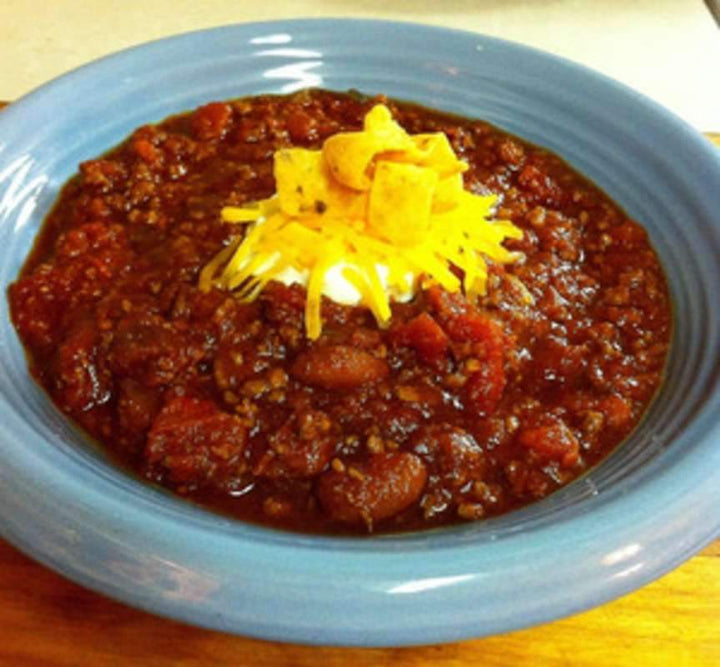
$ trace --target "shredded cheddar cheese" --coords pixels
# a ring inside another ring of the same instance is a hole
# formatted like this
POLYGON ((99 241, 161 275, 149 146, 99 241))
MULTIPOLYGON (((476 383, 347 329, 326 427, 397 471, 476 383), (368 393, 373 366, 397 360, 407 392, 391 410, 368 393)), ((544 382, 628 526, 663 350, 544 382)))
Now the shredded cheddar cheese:
POLYGON ((391 317, 390 301, 393 295, 409 293, 421 275, 451 291, 464 290, 470 299, 486 292, 487 259, 503 264, 515 261, 519 255, 502 247, 506 238, 520 239, 523 232, 508 221, 490 220, 497 197, 476 195, 464 189, 462 174, 469 167, 457 157, 444 133, 409 135, 393 118, 388 108, 378 104, 365 117, 363 131, 336 134, 326 140, 321 150, 291 148, 278 150, 274 155, 275 196, 243 207, 226 207, 221 211, 224 222, 248 225, 244 235, 227 246, 206 265, 200 275, 200 288, 207 292, 212 286, 236 291, 242 300, 254 300, 268 282, 291 270, 303 278, 307 288, 305 319, 307 337, 317 339, 322 332, 321 301, 328 272, 339 267, 341 277, 357 291, 361 303, 370 309, 380 326, 387 326, 391 317), (462 280, 451 270, 452 265, 462 270, 462 280))

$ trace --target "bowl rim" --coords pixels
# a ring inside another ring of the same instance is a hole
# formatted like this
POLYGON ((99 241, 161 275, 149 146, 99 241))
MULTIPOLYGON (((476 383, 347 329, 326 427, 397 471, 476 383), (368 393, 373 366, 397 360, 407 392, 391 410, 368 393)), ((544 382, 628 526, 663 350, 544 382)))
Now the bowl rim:
MULTIPOLYGON (((297 602, 305 596, 321 609, 326 623, 348 608, 374 611, 385 625, 391 610, 417 622, 416 608, 430 603, 441 607, 413 629, 406 620, 398 620, 396 627, 354 630, 339 620, 320 631, 317 624, 296 628, 273 624, 270 616, 239 628, 213 615, 218 610, 203 606, 198 616, 197 600, 138 596, 138 592, 118 589, 92 572, 73 568, 72 553, 58 554, 38 545, 24 528, 3 512, 0 533, 26 553, 79 583, 143 609, 199 625, 272 639, 328 644, 397 645, 453 640, 521 628, 580 611, 624 594, 660 576, 720 535, 720 485, 709 475, 702 475, 709 463, 720 464, 720 422, 712 413, 720 414, 720 394, 713 395, 684 438, 694 444, 691 451, 668 450, 659 455, 636 489, 619 497, 595 499, 590 513, 588 506, 548 524, 493 538, 479 534, 469 538, 465 529, 443 531, 445 543, 438 543, 437 533, 375 538, 309 537, 229 521, 177 501, 157 503, 158 495, 138 494, 97 475, 97 470, 48 447, 22 451, 13 434, 22 432, 22 421, 8 411, 3 397, 0 410, 6 417, 0 425, 0 462, 6 464, 0 480, 13 473, 30 485, 37 498, 41 492, 71 512, 92 505, 96 521, 107 525, 95 536, 107 538, 110 531, 148 541, 157 552, 183 560, 187 555, 188 570, 228 573, 251 565, 269 582, 274 577, 295 588, 285 595, 297 602), (497 580, 511 570, 519 588, 532 586, 538 574, 525 560, 553 555, 564 577, 582 590, 578 597, 549 584, 543 588, 544 600, 527 610, 510 604, 515 621, 502 617, 479 628, 471 614, 451 622, 441 620, 453 605, 490 593, 500 597, 507 588, 497 580), (331 582, 328 593, 310 595, 318 579, 331 582), (355 602, 339 599, 360 589, 365 592, 355 602), (649 476, 672 458, 672 468, 649 476), (619 528, 613 522, 620 514, 627 519, 619 528), (288 565, 288 552, 297 560, 288 565), (329 564, 337 574, 328 575, 329 564), (695 520, 704 513, 707 521, 695 520)), ((0 138, 27 114, 38 114, 55 93, 86 77, 98 76, 118 62, 130 62, 165 47, 225 33, 244 34, 266 31, 297 33, 307 29, 411 31, 435 39, 447 37, 523 53, 573 72, 637 104, 697 151, 698 158, 720 176, 720 158, 714 147, 688 125, 645 96, 593 70, 534 48, 477 33, 409 22, 334 18, 285 20, 235 24, 184 33, 130 47, 74 69, 20 98, 0 114, 0 138)), ((249 589, 247 604, 279 590, 270 584, 249 589)), ((266 599, 262 609, 271 610, 266 599)))

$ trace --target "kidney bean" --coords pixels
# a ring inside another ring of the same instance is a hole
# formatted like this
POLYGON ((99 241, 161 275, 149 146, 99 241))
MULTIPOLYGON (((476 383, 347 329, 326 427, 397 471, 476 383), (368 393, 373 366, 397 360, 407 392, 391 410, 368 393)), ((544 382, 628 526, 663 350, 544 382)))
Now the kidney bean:
POLYGON ((348 389, 383 379, 389 374, 389 368, 387 362, 374 356, 366 351, 348 346, 336 345, 312 348, 300 354, 296 359, 291 368, 291 374, 298 379, 306 383, 328 389, 348 389))
POLYGON ((317 494, 324 508, 333 519, 347 523, 364 523, 371 529, 376 522, 396 515, 414 503, 420 496, 427 480, 427 472, 424 464, 416 455, 404 452, 376 454, 355 466, 347 463, 341 471, 333 469, 325 473, 318 479, 317 494))

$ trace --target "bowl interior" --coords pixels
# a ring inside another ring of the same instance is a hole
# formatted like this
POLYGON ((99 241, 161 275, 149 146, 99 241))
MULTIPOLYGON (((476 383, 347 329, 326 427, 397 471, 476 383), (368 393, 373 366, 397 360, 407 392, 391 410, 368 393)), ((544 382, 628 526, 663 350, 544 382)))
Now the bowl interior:
POLYGON ((675 325, 665 384, 637 431, 599 467, 541 503, 487 522, 426 533, 362 540, 303 537, 240 524, 185 504, 120 472, 63 417, 28 376, 23 351, 9 322, 6 298, 0 300, 0 414, 2 527, 6 535, 38 558, 86 584, 145 607, 213 627, 285 639, 348 643, 405 643, 456 638, 516 627, 578 609, 618 594, 666 569, 685 554, 679 547, 663 558, 658 551, 681 531, 695 546, 718 532, 717 518, 698 528, 692 517, 720 500, 720 493, 709 491, 708 475, 718 479, 719 448, 710 448, 719 431, 720 319, 713 290, 720 284, 720 158, 685 125, 640 96, 589 71, 535 51, 482 36, 400 24, 341 21, 301 21, 217 29, 145 45, 80 69, 32 94, 0 115, 0 245, 5 249, 0 275, 3 290, 15 278, 42 220, 78 163, 106 151, 138 126, 210 101, 268 92, 289 92, 308 86, 379 93, 486 120, 559 154, 601 187, 647 229, 668 275, 675 312, 675 325), (497 603, 494 615, 476 609, 436 624, 403 606, 408 617, 385 628, 392 604, 373 621, 370 611, 394 587, 435 578, 442 583, 422 590, 456 600, 465 575, 497 603), (278 614, 270 594, 319 597, 303 588, 333 557, 335 566, 355 585, 365 576, 367 590, 347 603, 358 608, 357 626, 333 619, 333 603, 321 600, 335 635, 324 634, 297 611, 278 614), (509 588, 480 581, 501 572, 538 587, 525 559, 531 553, 544 563, 565 558, 577 585, 574 598, 552 592, 548 578, 548 599, 517 607, 509 588), (237 594, 237 559, 248 559, 274 579, 262 590, 240 588, 255 605, 255 621, 237 594), (287 565, 287 554, 299 548, 309 554, 303 566, 287 565), (671 509, 665 528, 652 532, 652 524, 671 509), (637 576, 615 576, 641 562, 637 576), (285 580, 294 582, 296 593, 280 592, 285 580), (232 562, 220 562, 227 549, 236 549, 232 562), (603 564, 602 557, 636 546, 603 564), (201 535, 204 552, 188 537, 201 535), (451 564, 442 560, 447 550, 455 550, 451 564), (682 502, 693 511, 679 519, 682 502))

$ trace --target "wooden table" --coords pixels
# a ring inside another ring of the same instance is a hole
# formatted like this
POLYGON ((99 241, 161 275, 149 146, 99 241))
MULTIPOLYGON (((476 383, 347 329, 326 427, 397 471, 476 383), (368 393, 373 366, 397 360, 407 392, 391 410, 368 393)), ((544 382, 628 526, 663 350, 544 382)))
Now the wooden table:
MULTIPOLYGON (((264 667, 288 665, 334 667, 455 665, 459 667, 505 665, 610 665, 614 667, 646 665, 720 665, 720 539, 678 569, 637 592, 589 612, 529 630, 473 641, 415 648, 385 649, 315 648, 240 638, 195 628, 138 611, 77 586, 25 557, 11 546, 0 540, 0 665, 100 666, 125 664, 142 665, 230 665, 264 667)), ((709 137, 720 146, 720 134, 709 137)))

